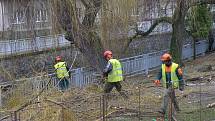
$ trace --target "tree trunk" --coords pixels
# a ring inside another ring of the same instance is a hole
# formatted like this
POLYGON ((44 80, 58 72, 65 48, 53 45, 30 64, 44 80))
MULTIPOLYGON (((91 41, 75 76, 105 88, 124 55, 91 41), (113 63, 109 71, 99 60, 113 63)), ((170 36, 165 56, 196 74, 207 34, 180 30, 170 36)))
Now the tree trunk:
POLYGON ((96 71, 102 72, 102 70, 104 67, 105 61, 103 57, 102 57, 104 49, 101 43, 101 39, 97 36, 97 33, 90 31, 85 31, 82 29, 79 31, 72 32, 74 33, 75 44, 79 49, 81 52, 85 57, 89 63, 91 67, 92 67, 98 70, 96 71))
POLYGON ((211 29, 209 32, 208 38, 209 42, 208 52, 209 51, 210 52, 214 50, 213 46, 214 40, 213 34, 213 30, 211 29))
POLYGON ((57 10, 58 20, 60 24, 63 28, 68 34, 68 38, 72 38, 76 47, 79 48, 80 51, 84 56, 90 66, 94 68, 98 71, 101 72, 104 67, 105 60, 103 59, 102 55, 104 50, 100 38, 94 30, 93 27, 94 22, 97 14, 101 7, 101 1, 99 0, 95 1, 91 0, 91 3, 95 5, 90 5, 86 8, 83 22, 81 24, 76 14, 76 12, 75 1, 69 0, 71 1, 66 0, 62 0, 58 2, 58 7, 59 9, 57 10), (90 13, 90 10, 94 10, 92 11, 90 13))
POLYGON ((183 43, 186 38, 184 37, 186 37, 185 24, 184 26, 185 21, 185 17, 187 9, 186 2, 185 2, 182 0, 178 0, 177 3, 174 13, 173 18, 173 22, 172 26, 173 30, 171 41, 170 50, 171 55, 172 53, 173 61, 177 63, 182 64, 181 57, 182 59, 182 53, 183 43))
POLYGON ((193 37, 193 60, 197 59, 196 58, 196 44, 197 38, 195 37, 193 37))

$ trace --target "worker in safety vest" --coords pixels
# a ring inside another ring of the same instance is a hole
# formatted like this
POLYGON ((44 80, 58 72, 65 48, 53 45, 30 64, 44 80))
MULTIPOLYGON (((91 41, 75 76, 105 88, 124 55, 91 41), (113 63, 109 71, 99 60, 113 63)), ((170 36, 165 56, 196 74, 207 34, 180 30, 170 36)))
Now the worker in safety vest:
POLYGON ((69 81, 68 80, 70 77, 69 69, 66 64, 66 62, 62 61, 62 60, 61 56, 57 56, 55 60, 56 60, 56 64, 54 66, 57 77, 59 81, 58 83, 61 91, 66 91, 64 90, 68 89, 69 85, 69 81))
POLYGON ((174 105, 176 111, 180 111, 178 103, 176 99, 175 93, 175 89, 178 89, 182 91, 184 90, 184 83, 182 73, 183 75, 182 70, 179 66, 179 65, 173 62, 172 63, 172 58, 170 54, 166 53, 162 55, 161 58, 162 63, 160 71, 157 78, 158 79, 153 82, 158 86, 159 86, 161 82, 159 81, 162 80, 162 86, 165 88, 164 95, 161 107, 161 110, 157 111, 160 113, 165 114, 168 104, 169 99, 170 97, 174 105))
POLYGON ((123 73, 121 64, 119 60, 115 59, 113 59, 112 52, 108 50, 106 51, 105 51, 103 55, 106 60, 108 61, 106 66, 103 72, 103 76, 106 78, 107 78, 105 83, 104 92, 106 93, 110 93, 114 87, 115 87, 118 92, 125 98, 127 99, 128 98, 124 92, 122 92, 122 87, 120 82, 123 80, 123 75, 122 75, 123 73))

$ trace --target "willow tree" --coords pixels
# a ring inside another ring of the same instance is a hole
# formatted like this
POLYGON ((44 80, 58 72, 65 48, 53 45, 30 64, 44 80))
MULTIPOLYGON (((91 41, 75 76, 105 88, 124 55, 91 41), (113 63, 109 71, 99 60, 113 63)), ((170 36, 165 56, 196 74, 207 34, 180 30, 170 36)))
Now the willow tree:
MULTIPOLYGON (((66 33, 66 38, 72 42, 82 53, 84 55, 91 66, 96 68, 99 72, 103 68, 104 62, 102 55, 105 49, 112 49, 115 53, 118 47, 118 51, 126 46, 128 42, 127 40, 123 41, 123 39, 117 42, 115 37, 109 35, 115 35, 119 37, 119 32, 124 33, 128 30, 128 24, 130 12, 136 0, 110 0, 112 1, 104 0, 80 0, 83 5, 85 9, 83 21, 80 21, 77 16, 76 0, 55 0, 57 1, 52 1, 53 9, 58 23, 57 27, 62 28, 66 33), (100 21, 96 22, 96 17, 98 17, 98 13, 100 17, 100 21)), ((122 34, 121 38, 126 38, 122 34)))
POLYGON ((212 27, 212 19, 211 14, 207 5, 203 4, 205 5, 199 5, 191 7, 192 8, 188 11, 187 22, 187 27, 186 27, 188 32, 193 38, 193 58, 195 61, 196 55, 196 48, 195 44, 198 38, 207 38, 212 27))

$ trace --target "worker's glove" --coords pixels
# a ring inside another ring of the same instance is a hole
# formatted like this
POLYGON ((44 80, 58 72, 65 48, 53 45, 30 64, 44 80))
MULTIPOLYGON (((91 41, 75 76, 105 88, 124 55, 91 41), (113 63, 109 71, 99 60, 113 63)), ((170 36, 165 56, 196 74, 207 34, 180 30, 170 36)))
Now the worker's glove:
POLYGON ((70 79, 71 77, 71 71, 68 71, 69 77, 70 79))
POLYGON ((179 80, 179 90, 182 91, 184 90, 185 84, 184 80, 179 80))
POLYGON ((157 86, 160 86, 160 80, 154 80, 154 84, 157 86))
POLYGON ((53 77, 57 75, 54 73, 52 73, 47 75, 50 77, 53 77))

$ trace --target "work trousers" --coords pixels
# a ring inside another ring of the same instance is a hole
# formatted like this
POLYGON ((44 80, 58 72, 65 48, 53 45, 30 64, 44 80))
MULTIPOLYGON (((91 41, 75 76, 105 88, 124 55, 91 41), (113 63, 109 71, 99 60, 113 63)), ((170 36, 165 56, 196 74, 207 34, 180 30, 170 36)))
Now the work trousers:
POLYGON ((120 83, 121 82, 106 82, 105 86, 104 91, 108 96, 109 94, 112 90, 114 87, 115 87, 118 92, 124 97, 122 98, 126 98, 127 99, 128 98, 126 94, 122 91, 122 87, 120 83))
POLYGON ((64 79, 59 79, 60 83, 59 81, 59 87, 61 91, 65 91, 66 90, 69 88, 69 82, 67 78, 62 78, 64 79))
POLYGON ((162 102, 161 108, 165 114, 168 106, 169 100, 170 98, 171 100, 174 105, 175 110, 178 111, 179 110, 179 106, 176 98, 175 91, 175 90, 170 87, 164 90, 164 96, 162 102))

